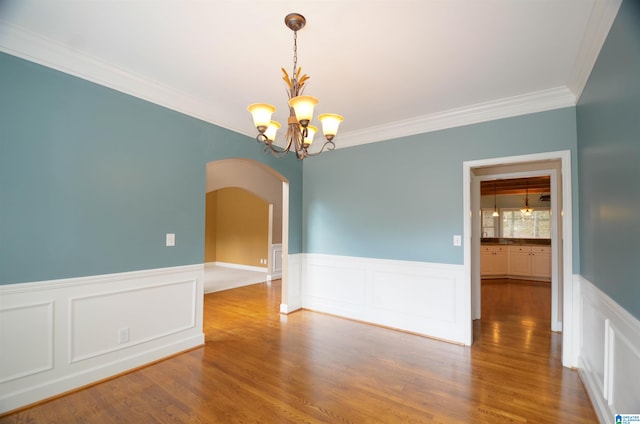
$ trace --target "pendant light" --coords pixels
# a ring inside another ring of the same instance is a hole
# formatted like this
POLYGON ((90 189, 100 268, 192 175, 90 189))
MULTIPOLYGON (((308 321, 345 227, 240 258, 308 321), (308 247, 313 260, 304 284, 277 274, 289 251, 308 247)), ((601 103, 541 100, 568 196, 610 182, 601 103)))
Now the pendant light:
POLYGON ((499 213, 497 209, 497 194, 496 183, 494 180, 494 210, 492 214, 492 217, 499 217, 499 213))
POLYGON ((526 192, 525 203, 524 207, 520 209, 521 213, 526 216, 531 216, 533 211, 533 208, 530 207, 528 203, 528 183, 527 181, 526 192))

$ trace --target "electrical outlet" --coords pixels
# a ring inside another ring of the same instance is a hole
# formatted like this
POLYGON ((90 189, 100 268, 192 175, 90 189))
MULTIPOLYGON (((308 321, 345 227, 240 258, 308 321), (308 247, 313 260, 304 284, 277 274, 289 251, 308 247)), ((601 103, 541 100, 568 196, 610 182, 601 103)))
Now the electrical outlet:
POLYGON ((461 235, 454 235, 453 238, 453 245, 456 246, 461 246, 461 235))
POLYGON ((118 341, 120 345, 129 341, 129 328, 127 327, 119 330, 118 335, 118 341))
POLYGON ((171 247, 175 246, 175 234, 173 233, 167 233, 166 236, 166 245, 167 247, 171 247))

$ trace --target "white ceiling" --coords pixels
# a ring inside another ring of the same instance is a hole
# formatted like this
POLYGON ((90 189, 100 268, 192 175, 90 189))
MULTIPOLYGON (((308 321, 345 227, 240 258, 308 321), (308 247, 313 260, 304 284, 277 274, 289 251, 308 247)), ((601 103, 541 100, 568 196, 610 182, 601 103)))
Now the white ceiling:
POLYGON ((336 140, 338 146, 348 146, 475 122, 575 105, 622 0, 315 0, 311 1, 229 0, 196 1, 192 0, 0 0, 0 46, 1 50, 166 106, 252 137, 256 132, 245 106, 256 101, 275 104, 277 120, 286 122, 286 94, 280 68, 292 69, 292 33, 283 23, 284 15, 297 11, 307 18, 307 26, 298 33, 298 64, 311 76, 305 93, 319 97, 318 113, 335 112, 346 117, 336 140))

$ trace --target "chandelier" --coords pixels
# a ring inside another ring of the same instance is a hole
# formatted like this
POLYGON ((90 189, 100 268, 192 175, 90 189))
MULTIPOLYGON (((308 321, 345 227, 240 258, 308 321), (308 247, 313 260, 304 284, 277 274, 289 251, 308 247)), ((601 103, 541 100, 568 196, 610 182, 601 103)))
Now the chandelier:
POLYGON ((303 159, 308 156, 316 156, 325 150, 330 151, 335 149, 334 139, 337 133, 339 125, 343 120, 342 116, 330 113, 322 114, 317 117, 322 123, 324 136, 326 140, 320 149, 313 153, 308 150, 318 129, 310 123, 313 116, 313 110, 318 101, 315 97, 303 95, 304 88, 309 76, 305 74, 301 75, 301 69, 297 65, 297 31, 303 28, 306 23, 305 17, 297 13, 291 13, 286 16, 284 21, 287 27, 293 31, 293 67, 291 75, 282 67, 283 79, 286 83, 289 100, 289 116, 285 136, 285 148, 274 144, 277 132, 280 127, 279 123, 270 119, 276 108, 270 104, 258 103, 249 105, 247 109, 252 114, 255 125, 259 133, 256 138, 257 142, 264 144, 264 152, 272 154, 277 157, 284 157, 290 150, 294 149, 298 159, 303 159))

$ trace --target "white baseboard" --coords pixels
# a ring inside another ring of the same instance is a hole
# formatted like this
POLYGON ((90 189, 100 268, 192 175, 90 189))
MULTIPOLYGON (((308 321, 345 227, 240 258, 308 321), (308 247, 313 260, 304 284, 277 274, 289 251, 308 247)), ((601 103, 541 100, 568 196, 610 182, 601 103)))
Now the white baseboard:
POLYGON ((246 286, 267 281, 271 282, 271 276, 266 273, 266 268, 243 266, 225 266, 235 264, 229 264, 214 262, 205 263, 204 289, 204 293, 207 294, 246 286), (226 270, 220 268, 225 268, 233 270, 246 271, 251 271, 251 273, 244 273, 234 271, 230 273, 226 270))
POLYGON ((0 414, 92 383, 203 344, 202 322, 203 314, 203 265, 186 266, 88 277, 0 286, 2 331, 0 335, 0 343, 3 347, 0 354, 0 414))
POLYGON ((304 258, 302 294, 303 307, 309 309, 420 334, 467 345, 471 328, 470 306, 470 286, 464 282, 464 269, 462 265, 441 264, 313 254, 306 254, 304 258))
POLYGON ((640 322, 588 280, 580 276, 580 326, 580 337, 579 372, 601 423, 612 423, 616 414, 640 414, 640 391, 637 386, 640 379, 640 322))
POLYGON ((208 264, 212 264, 216 266, 229 268, 245 270, 259 272, 267 273, 269 268, 265 267, 261 267, 239 264, 220 262, 214 262, 212 263, 206 263, 208 264))

